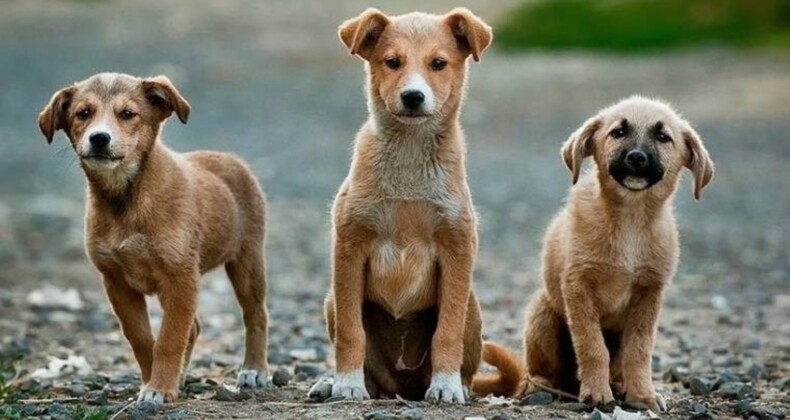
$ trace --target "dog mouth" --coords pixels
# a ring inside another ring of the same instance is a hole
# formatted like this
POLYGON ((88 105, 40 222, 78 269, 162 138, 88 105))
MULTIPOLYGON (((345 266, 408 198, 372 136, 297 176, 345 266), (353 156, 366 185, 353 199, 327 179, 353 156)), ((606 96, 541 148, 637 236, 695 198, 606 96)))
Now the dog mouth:
POLYGON ((393 112, 392 115, 400 121, 412 124, 419 123, 425 121, 433 115, 429 113, 419 112, 393 112))
POLYGON ((123 156, 116 156, 104 153, 92 153, 80 156, 81 160, 85 161, 89 161, 103 163, 107 163, 118 162, 123 160, 123 156))
POLYGON ((621 185, 628 189, 632 191, 640 191, 646 189, 651 186, 650 181, 642 177, 632 176, 626 176, 620 183, 621 185))

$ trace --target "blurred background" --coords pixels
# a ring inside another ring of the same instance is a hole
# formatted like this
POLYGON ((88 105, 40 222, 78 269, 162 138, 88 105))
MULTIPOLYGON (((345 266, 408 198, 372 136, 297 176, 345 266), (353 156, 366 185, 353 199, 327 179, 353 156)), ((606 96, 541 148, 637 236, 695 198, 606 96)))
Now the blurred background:
MULTIPOLYGON (((480 251, 474 281, 482 303, 485 335, 520 349, 523 306, 540 283, 538 258, 543 231, 567 194, 571 179, 557 152, 568 135, 597 110, 631 93, 659 97, 673 103, 698 129, 717 166, 716 177, 699 202, 693 200, 688 172, 675 201, 682 240, 682 256, 678 275, 667 292, 657 373, 673 365, 712 370, 721 358, 736 358, 734 370, 760 364, 775 378, 788 376, 790 360, 790 162, 790 0, 635 0, 607 1, 561 0, 311 1, 107 0, 0 0, 0 348, 5 356, 23 353, 22 371, 34 371, 53 357, 84 356, 94 373, 136 375, 136 367, 106 304, 99 278, 83 254, 84 179, 66 138, 60 132, 50 146, 38 131, 36 116, 55 90, 98 72, 111 71, 143 76, 167 74, 193 106, 188 125, 171 120, 164 130, 164 141, 178 152, 207 148, 238 153, 250 162, 268 195, 268 260, 273 364, 311 363, 325 368, 330 359, 320 308, 329 283, 329 206, 348 169, 353 136, 366 117, 363 62, 349 55, 336 37, 337 24, 372 5, 391 15, 417 10, 442 14, 457 6, 467 6, 494 27, 494 45, 479 63, 470 63, 469 89, 462 117, 469 147, 468 176, 480 221, 480 251)), ((240 316, 223 271, 208 274, 200 301, 204 332, 194 360, 206 370, 238 363, 242 345, 240 316)), ((152 301, 155 322, 161 316, 152 301)))

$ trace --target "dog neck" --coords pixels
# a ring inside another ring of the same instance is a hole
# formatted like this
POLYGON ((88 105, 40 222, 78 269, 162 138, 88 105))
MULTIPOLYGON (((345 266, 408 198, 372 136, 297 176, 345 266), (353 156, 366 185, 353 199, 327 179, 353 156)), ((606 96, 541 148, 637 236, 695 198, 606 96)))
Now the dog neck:
POLYGON ((122 165, 112 168, 99 169, 88 167, 83 164, 83 169, 88 181, 89 200, 95 208, 107 209, 112 215, 121 217, 137 204, 140 192, 157 186, 165 182, 161 179, 162 168, 174 164, 166 148, 157 138, 150 149, 141 154, 139 161, 130 165, 122 165))
POLYGON ((594 185, 593 190, 603 216, 610 220, 613 226, 629 225, 633 226, 634 224, 646 226, 659 218, 660 214, 671 208, 671 197, 659 197, 650 189, 638 192, 626 191, 613 180, 605 172, 596 170, 598 176, 591 176, 586 181, 594 185))

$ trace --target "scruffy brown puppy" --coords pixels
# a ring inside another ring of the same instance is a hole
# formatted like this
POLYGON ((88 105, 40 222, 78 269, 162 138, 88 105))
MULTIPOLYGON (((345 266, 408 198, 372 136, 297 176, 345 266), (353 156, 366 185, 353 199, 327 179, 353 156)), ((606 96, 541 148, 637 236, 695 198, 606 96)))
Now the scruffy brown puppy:
POLYGON ((465 174, 465 142, 458 118, 464 94, 468 56, 478 60, 491 41, 491 29, 467 9, 456 9, 443 16, 415 13, 392 17, 372 8, 340 25, 339 36, 349 51, 366 61, 369 117, 357 135, 351 169, 336 198, 333 209, 333 265, 332 288, 326 300, 325 313, 337 365, 331 396, 359 400, 373 397, 398 395, 438 402, 465 402, 464 388, 468 386, 481 358, 481 324, 478 303, 472 289, 472 274, 477 248, 476 219, 465 174))
POLYGON ((571 135, 562 148, 562 158, 572 172, 574 185, 567 205, 555 218, 548 229, 543 248, 543 275, 545 286, 531 301, 525 323, 526 377, 518 371, 520 364, 497 345, 486 343, 484 359, 501 368, 501 377, 482 376, 475 381, 475 392, 512 395, 546 386, 578 393, 580 401, 601 405, 613 402, 613 389, 625 393, 625 401, 632 406, 658 410, 664 402, 655 392, 651 377, 651 358, 663 291, 675 273, 679 255, 678 234, 671 202, 683 168, 689 168, 694 174, 694 196, 699 200, 702 189, 713 179, 714 166, 699 136, 690 125, 665 103, 635 96, 602 110, 571 135), (586 156, 594 156, 595 169, 578 178, 586 156), (513 378, 526 378, 520 384, 513 378))
POLYGON ((188 364, 193 346, 200 330, 196 312, 199 282, 202 274, 223 263, 243 311, 246 334, 245 360, 238 377, 239 386, 263 386, 267 384, 267 312, 265 304, 264 241, 264 196, 253 174, 243 161, 233 155, 205 151, 182 154, 173 152, 161 142, 160 133, 163 122, 174 112, 185 124, 191 107, 165 76, 143 79, 122 74, 102 73, 56 92, 39 117, 39 127, 50 143, 56 130, 65 130, 87 179, 86 234, 87 253, 101 275, 107 295, 140 367, 143 383, 138 400, 159 403, 176 399, 180 376, 188 364), (144 295, 158 294, 164 315, 158 338, 153 338, 144 295))

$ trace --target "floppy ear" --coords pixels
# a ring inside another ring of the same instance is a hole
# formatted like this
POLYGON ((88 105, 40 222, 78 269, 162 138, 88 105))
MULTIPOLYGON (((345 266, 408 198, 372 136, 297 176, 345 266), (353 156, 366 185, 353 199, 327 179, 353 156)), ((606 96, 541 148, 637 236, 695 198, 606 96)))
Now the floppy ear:
POLYGON ((696 131, 689 126, 683 133, 683 138, 689 153, 689 158, 685 166, 692 171, 694 178, 694 195, 695 199, 700 200, 702 189, 709 184, 714 175, 714 164, 700 137, 696 131))
POLYGON ((445 22, 450 28, 456 39, 459 49, 466 54, 471 54, 475 61, 478 63, 483 52, 491 43, 493 37, 492 28, 466 8, 456 8, 445 16, 445 22))
POLYGON ((51 144, 53 139, 54 133, 58 130, 66 128, 68 124, 67 115, 71 100, 76 89, 73 85, 62 89, 55 93, 47 104, 40 113, 38 119, 38 124, 41 131, 46 138, 48 143, 51 144))
POLYGON ((565 164, 572 173, 572 180, 573 184, 577 183, 580 173, 583 161, 588 156, 592 154, 593 147, 592 138, 602 125, 601 117, 597 116, 589 119, 568 138, 563 145, 561 151, 561 155, 565 164))
POLYGON ((369 8, 355 18, 347 20, 340 25, 338 33, 341 40, 347 47, 351 55, 357 55, 363 59, 368 60, 384 29, 390 22, 386 15, 377 9, 373 8, 369 8))
POLYGON ((155 106, 162 110, 162 120, 167 119, 174 111, 182 123, 186 124, 190 113, 191 107, 184 97, 179 93, 167 76, 160 75, 152 78, 142 80, 142 88, 146 98, 155 106))

